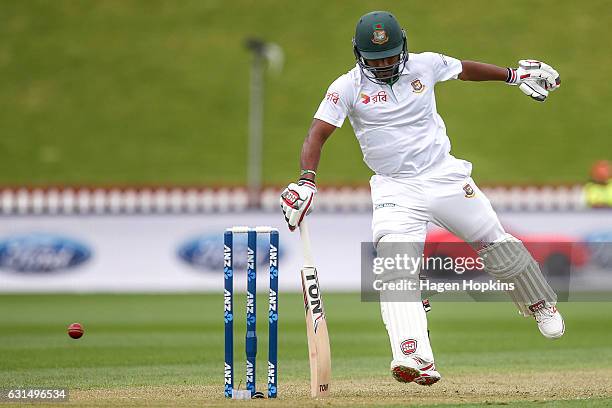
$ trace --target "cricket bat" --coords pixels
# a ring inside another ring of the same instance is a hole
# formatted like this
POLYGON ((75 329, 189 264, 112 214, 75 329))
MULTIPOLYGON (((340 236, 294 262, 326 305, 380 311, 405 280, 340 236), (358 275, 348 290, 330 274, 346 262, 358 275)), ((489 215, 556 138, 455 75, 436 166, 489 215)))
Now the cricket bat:
POLYGON ((304 299, 311 378, 311 396, 315 398, 328 396, 330 391, 331 369, 331 353, 325 313, 316 269, 313 260, 308 229, 304 219, 300 224, 300 233, 304 255, 304 265, 301 271, 302 286, 304 299))

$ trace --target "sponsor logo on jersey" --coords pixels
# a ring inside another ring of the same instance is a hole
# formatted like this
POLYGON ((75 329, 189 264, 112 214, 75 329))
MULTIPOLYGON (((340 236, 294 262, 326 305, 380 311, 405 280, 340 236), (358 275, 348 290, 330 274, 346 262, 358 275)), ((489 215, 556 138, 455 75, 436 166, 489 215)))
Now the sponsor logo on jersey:
POLYGON ((425 85, 422 84, 420 80, 421 79, 417 79, 413 81, 412 80, 411 84, 413 88, 413 92, 416 93, 420 93, 425 89, 425 85))
POLYGON ((378 91, 378 92, 372 95, 368 95, 364 93, 361 93, 360 96, 363 104, 367 104, 371 102, 374 103, 382 103, 387 102, 388 95, 387 95, 386 91, 378 91))
POLYGON ((339 99, 339 94, 336 92, 326 93, 326 100, 329 101, 333 102, 336 105, 339 99))
POLYGON ((372 43, 379 45, 385 44, 389 39, 387 33, 384 29, 384 25, 381 23, 376 23, 378 24, 374 24, 373 28, 374 28, 372 39, 371 38, 372 43))
POLYGON ((467 198, 472 198, 475 196, 475 192, 470 184, 469 183, 465 185, 463 187, 465 194, 466 199, 467 198))
POLYGON ((414 339, 407 339, 402 342, 400 346, 401 350, 404 355, 409 355, 414 353, 417 349, 417 341, 414 339))

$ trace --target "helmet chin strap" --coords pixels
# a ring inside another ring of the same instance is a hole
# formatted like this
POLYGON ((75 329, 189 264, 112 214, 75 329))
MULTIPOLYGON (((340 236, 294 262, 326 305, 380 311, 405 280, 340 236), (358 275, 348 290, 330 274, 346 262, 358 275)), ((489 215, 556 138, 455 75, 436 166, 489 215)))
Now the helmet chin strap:
POLYGON ((362 72, 365 70, 364 74, 369 80, 378 84, 385 84, 392 85, 399 80, 399 78, 404 71, 407 59, 402 53, 397 63, 383 67, 374 67, 367 65, 366 59, 360 58, 359 64, 362 72), (376 76, 377 72, 383 74, 380 76, 376 76), (384 74, 389 73, 388 76, 384 74))
POLYGON ((375 67, 369 66, 363 57, 359 57, 357 62, 362 72, 367 79, 374 83, 382 85, 392 85, 398 81, 405 68, 408 58, 408 54, 404 52, 401 52, 399 61, 395 64, 383 67, 375 67), (390 74, 380 77, 376 76, 377 73, 388 73, 390 74))

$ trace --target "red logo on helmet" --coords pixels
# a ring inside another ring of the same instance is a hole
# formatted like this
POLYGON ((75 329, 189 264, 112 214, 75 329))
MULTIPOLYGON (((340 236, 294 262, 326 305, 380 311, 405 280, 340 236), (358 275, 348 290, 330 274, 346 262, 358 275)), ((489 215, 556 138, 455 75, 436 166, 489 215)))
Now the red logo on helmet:
POLYGON ((404 355, 409 355, 414 353, 417 349, 417 341, 414 339, 409 339, 403 341, 400 346, 401 350, 404 355))

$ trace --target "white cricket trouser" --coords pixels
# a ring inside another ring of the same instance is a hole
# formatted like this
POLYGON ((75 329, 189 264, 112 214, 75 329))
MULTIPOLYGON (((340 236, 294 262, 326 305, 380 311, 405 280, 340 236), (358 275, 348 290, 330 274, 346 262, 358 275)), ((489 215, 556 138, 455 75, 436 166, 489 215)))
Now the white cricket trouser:
POLYGON ((502 237, 505 233, 489 201, 470 176, 471 164, 448 155, 448 158, 433 169, 416 177, 403 179, 377 175, 372 176, 370 182, 372 201, 374 206, 372 223, 373 241, 377 242, 385 234, 408 234, 414 242, 424 242, 427 230, 427 224, 431 222, 445 228, 467 242, 492 242, 502 237))
MULTIPOLYGON (((448 230, 469 243, 493 242, 503 237, 505 233, 489 201, 471 178, 471 164, 448 155, 445 160, 429 171, 416 177, 404 179, 375 175, 370 180, 372 200, 374 206, 372 223, 373 241, 378 243, 385 235, 390 240, 409 242, 425 242, 428 222, 432 222, 448 230)), ((427 333, 427 323, 424 310, 420 302, 386 302, 381 296, 381 311, 390 339, 394 360, 401 360, 415 354, 426 360, 434 361, 427 333)))

